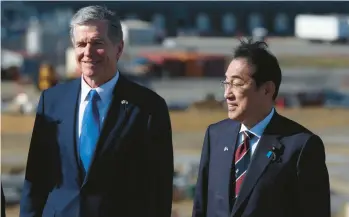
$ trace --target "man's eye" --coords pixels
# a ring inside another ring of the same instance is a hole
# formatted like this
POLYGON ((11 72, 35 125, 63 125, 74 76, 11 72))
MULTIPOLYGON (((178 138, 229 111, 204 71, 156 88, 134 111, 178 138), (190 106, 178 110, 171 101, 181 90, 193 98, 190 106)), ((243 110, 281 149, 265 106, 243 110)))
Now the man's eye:
POLYGON ((79 47, 85 47, 86 45, 86 43, 77 43, 76 46, 79 47))
POLYGON ((243 86, 244 84, 244 83, 240 81, 236 81, 232 83, 234 86, 243 86))

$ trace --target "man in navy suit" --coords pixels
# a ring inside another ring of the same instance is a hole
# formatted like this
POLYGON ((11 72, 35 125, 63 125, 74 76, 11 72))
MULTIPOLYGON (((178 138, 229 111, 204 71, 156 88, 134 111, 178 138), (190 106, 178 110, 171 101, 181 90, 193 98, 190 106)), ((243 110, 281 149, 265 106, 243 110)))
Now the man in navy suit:
POLYGON ((263 42, 243 42, 236 49, 232 60, 225 74, 226 78, 222 83, 225 90, 224 94, 227 104, 229 118, 209 126, 206 132, 202 151, 193 209, 193 217, 311 217, 330 217, 330 198, 329 177, 325 161, 325 153, 323 141, 316 135, 301 125, 278 114, 274 107, 274 100, 276 99, 281 81, 281 71, 277 60, 267 49, 267 44, 263 42))
POLYGON ((6 203, 4 194, 2 184, 1 185, 1 216, 4 217, 6 216, 6 203))
POLYGON ((114 12, 99 6, 91 6, 80 9, 71 20, 71 36, 75 51, 78 71, 82 73, 81 78, 53 87, 42 92, 38 106, 29 152, 20 213, 21 217, 119 217, 170 217, 172 202, 173 158, 171 125, 168 109, 164 99, 148 89, 128 80, 117 71, 117 63, 124 47, 121 25, 114 12))

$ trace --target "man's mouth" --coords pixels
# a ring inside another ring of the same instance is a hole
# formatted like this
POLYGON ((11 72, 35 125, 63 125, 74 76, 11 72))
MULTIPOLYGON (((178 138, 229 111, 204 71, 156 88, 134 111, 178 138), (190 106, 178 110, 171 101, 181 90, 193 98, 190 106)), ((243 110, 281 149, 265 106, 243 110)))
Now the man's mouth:
POLYGON ((227 106, 229 110, 231 109, 235 109, 238 105, 235 103, 227 103, 227 106))
POLYGON ((237 103, 231 102, 227 102, 227 105, 230 106, 237 106, 237 103))
POLYGON ((94 65, 99 63, 101 61, 81 61, 86 64, 90 64, 94 65))

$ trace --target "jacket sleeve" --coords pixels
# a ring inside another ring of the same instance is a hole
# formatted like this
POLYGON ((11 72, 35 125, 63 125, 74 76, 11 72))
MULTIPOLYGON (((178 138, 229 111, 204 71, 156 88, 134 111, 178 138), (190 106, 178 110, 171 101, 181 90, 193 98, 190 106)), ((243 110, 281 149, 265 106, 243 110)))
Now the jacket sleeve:
POLYGON ((321 139, 317 135, 312 135, 302 149, 299 157, 297 166, 298 182, 299 203, 300 211, 300 217, 316 216, 319 217, 331 217, 330 200, 330 193, 329 176, 325 161, 325 152, 324 145, 321 139))
POLYGON ((49 182, 50 172, 47 159, 48 153, 46 149, 47 145, 45 145, 45 135, 47 135, 45 131, 44 103, 44 92, 42 92, 38 105, 37 110, 34 126, 30 143, 29 151, 27 161, 25 177, 21 200, 20 205, 20 217, 41 217, 42 213, 49 191, 49 182))
POLYGON ((203 144, 200 162, 199 169, 195 191, 193 207, 192 217, 206 217, 207 215, 206 211, 207 209, 207 197, 208 181, 209 167, 210 145, 209 126, 206 132, 203 144))
POLYGON ((149 142, 147 158, 147 170, 148 180, 147 187, 149 187, 148 192, 148 197, 146 201, 148 213, 147 216, 158 217, 171 217, 172 207, 173 180, 174 166, 171 122, 167 105, 165 101, 161 98, 157 104, 156 102, 155 111, 150 116, 148 122, 149 142))

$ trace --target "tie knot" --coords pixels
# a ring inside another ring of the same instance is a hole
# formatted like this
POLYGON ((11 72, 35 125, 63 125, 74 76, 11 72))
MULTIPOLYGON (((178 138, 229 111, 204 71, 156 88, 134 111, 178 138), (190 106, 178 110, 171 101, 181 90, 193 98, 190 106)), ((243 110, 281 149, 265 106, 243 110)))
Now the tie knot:
POLYGON ((101 98, 100 97, 97 91, 95 90, 90 90, 89 94, 88 95, 89 100, 93 101, 97 101, 101 98))
POLYGON ((244 140, 248 139, 252 139, 254 136, 255 135, 248 131, 243 131, 244 140))

